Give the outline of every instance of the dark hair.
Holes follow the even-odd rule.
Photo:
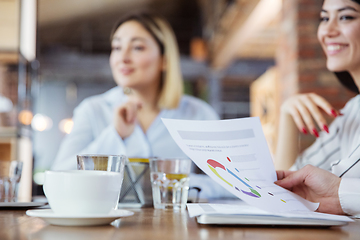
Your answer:
[[[349,72],[345,71],[341,72],[335,72],[335,74],[342,85],[346,87],[349,90],[358,94],[359,94],[359,90],[352,77]]]
[[[156,22],[155,19],[159,16],[156,16],[150,13],[142,12],[134,12],[136,13],[131,13],[124,16],[117,21],[113,28],[111,32],[110,39],[111,42],[117,29],[124,23],[132,20],[136,21],[142,25],[152,36],[155,40],[159,46],[161,55],[164,55],[164,51],[165,51],[163,42],[160,40],[154,32],[154,26],[157,30],[161,31],[159,26]]]
[[[343,85],[348,89],[351,91],[356,93],[359,94],[359,89],[355,83],[354,79],[353,78],[350,74],[349,72],[345,71],[341,72],[335,72],[335,74],[341,83]],[[357,3],[360,4],[360,0],[352,0],[352,1]]]

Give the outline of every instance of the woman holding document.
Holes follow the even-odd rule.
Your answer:
[[[301,193],[308,199],[313,201],[322,200],[318,211],[337,213],[360,214],[360,191],[359,187],[360,169],[360,94],[351,99],[341,111],[337,111],[323,98],[313,93],[296,95],[286,101],[282,106],[280,123],[282,127],[279,133],[278,152],[275,164],[278,169],[286,169],[291,166],[291,170],[301,170],[297,173],[286,172],[286,174],[280,174],[279,179],[285,178],[280,185]],[[359,93],[360,83],[360,0],[325,0],[320,15],[321,20],[318,30],[318,38],[327,57],[327,68],[336,73],[340,81],[352,91]],[[295,160],[294,149],[291,145],[295,144],[298,134],[296,129],[305,134],[310,133],[317,137],[315,143],[307,149]],[[307,192],[310,188],[322,181],[322,189],[328,189],[330,195],[327,199],[338,199],[330,202],[314,195],[319,194],[324,197],[327,191],[323,192]],[[326,114],[335,118],[332,124],[328,126],[322,114]],[[319,169],[308,166],[302,168],[308,164],[333,172],[326,174]],[[320,175],[318,179],[314,178],[315,173]],[[335,190],[334,194],[330,194],[330,189]],[[290,182],[289,178],[298,179]],[[317,127],[323,131],[318,133]]]

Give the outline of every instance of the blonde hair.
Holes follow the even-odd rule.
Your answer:
[[[169,23],[164,18],[145,13],[137,13],[135,14],[131,14],[121,19],[114,27],[111,36],[111,41],[116,30],[125,22],[133,20],[139,22],[155,39],[159,46],[161,54],[164,58],[165,70],[162,75],[160,93],[157,104],[160,109],[174,109],[178,107],[183,93],[183,80],[180,67],[180,56],[178,46],[175,35]]]

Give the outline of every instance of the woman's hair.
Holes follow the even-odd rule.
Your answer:
[[[148,13],[141,12],[137,13],[133,13],[125,16],[116,23],[111,33],[111,41],[117,29],[124,23],[128,21],[136,21],[142,25],[152,36],[155,40],[160,48],[160,52],[164,59],[165,70],[162,74],[160,94],[158,101],[158,107],[162,109],[172,109],[177,108],[183,93],[183,81],[180,66],[180,58],[177,41],[174,33],[169,23],[164,18]]]
[[[342,85],[346,87],[349,90],[358,94],[359,92],[359,90],[353,78],[350,74],[349,72],[345,71],[341,72],[335,72],[335,74]]]
[[[339,80],[345,87],[351,91],[356,93],[359,94],[359,90],[353,78],[350,74],[349,72],[345,71],[341,72],[335,72],[335,74]],[[352,0],[352,1],[357,3],[360,4],[360,0]]]

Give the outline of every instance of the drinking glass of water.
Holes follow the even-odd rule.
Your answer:
[[[17,161],[13,160],[14,161],[0,161],[0,202],[17,202],[17,199],[19,184],[21,177],[22,170],[23,164],[21,161]]]
[[[189,177],[191,166],[191,160],[187,159],[178,159],[156,158],[150,158],[150,163],[151,181],[154,209],[167,209],[180,210],[185,209],[187,201],[188,196],[189,184]]]

